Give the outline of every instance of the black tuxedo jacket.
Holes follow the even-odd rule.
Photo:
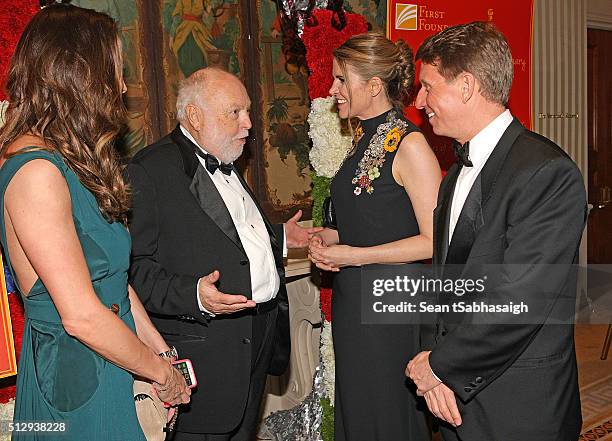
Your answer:
[[[195,153],[196,146],[177,127],[171,134],[136,154],[128,166],[128,179],[133,191],[132,209],[129,225],[132,241],[132,254],[130,281],[157,328],[169,344],[177,347],[180,358],[191,358],[199,384],[192,396],[190,410],[181,414],[181,429],[198,433],[220,433],[232,431],[241,421],[245,409],[250,380],[252,316],[246,312],[209,318],[200,312],[197,301],[197,280],[215,270],[220,270],[219,290],[225,293],[244,295],[251,299],[250,271],[262,271],[260,262],[249,262],[228,210],[209,175],[199,162]],[[279,305],[276,328],[275,347],[270,373],[279,375],[287,368],[290,350],[288,302],[284,279],[282,225],[272,226],[254,198],[268,229],[281,283],[277,297]],[[238,172],[244,188],[253,196]]]
[[[465,315],[462,321],[443,313],[438,315],[437,326],[423,326],[422,339],[426,347],[432,348],[430,363],[433,371],[455,392],[463,422],[456,433],[463,441],[517,441],[522,440],[575,441],[580,433],[581,419],[572,321],[576,294],[576,278],[569,265],[577,262],[578,249],[586,218],[586,199],[582,175],[569,157],[551,141],[524,128],[518,121],[514,120],[504,133],[470,191],[458,220],[450,245],[448,245],[450,207],[460,167],[456,164],[450,169],[442,182],[434,215],[434,264],[442,277],[464,277],[483,264],[501,264],[510,269],[486,289],[507,301],[528,303],[530,317],[539,317],[536,324],[514,324],[504,320],[497,324],[494,319],[481,324],[482,314]],[[570,317],[564,324],[554,324],[556,319]]]

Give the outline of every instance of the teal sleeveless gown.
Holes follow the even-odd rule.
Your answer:
[[[13,440],[23,440],[128,441],[145,441],[137,419],[133,395],[133,378],[130,373],[109,362],[66,333],[54,304],[45,286],[39,278],[26,297],[21,290],[25,308],[25,321],[21,357],[19,362],[13,433]],[[15,280],[7,249],[4,213],[4,195],[9,182],[22,165],[33,159],[44,159],[54,164],[65,178],[70,192],[74,223],[84,253],[94,289],[101,302],[108,307],[119,306],[118,316],[134,331],[135,327],[127,291],[127,275],[130,251],[130,235],[121,223],[108,223],[101,214],[93,194],[83,186],[76,175],[65,163],[59,154],[42,151],[30,150],[9,158],[0,169],[0,209],[1,239],[8,265]],[[44,422],[47,424],[27,426],[29,422]]]

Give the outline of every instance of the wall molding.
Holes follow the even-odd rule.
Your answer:
[[[586,5],[586,12],[587,28],[606,30],[612,30],[612,4],[609,3],[609,0],[605,1],[599,0],[587,0]]]
[[[612,14],[607,16],[603,16],[600,14],[587,14],[587,28],[605,30],[612,31]]]

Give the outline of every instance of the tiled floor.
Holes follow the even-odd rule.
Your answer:
[[[575,338],[576,343],[583,418],[584,423],[583,428],[584,436],[580,439],[606,441],[612,439],[612,433],[610,433],[610,422],[612,418],[612,353],[608,354],[606,361],[600,359],[603,344],[608,326],[604,325],[576,325]]]
[[[607,325],[576,325],[575,330],[575,337],[578,363],[579,373],[579,381],[582,388],[604,377],[612,374],[612,348],[606,361],[599,360],[605,336],[607,329]]]

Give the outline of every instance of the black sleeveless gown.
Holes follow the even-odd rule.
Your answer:
[[[420,351],[418,327],[413,325],[361,325],[361,308],[360,267],[342,268],[334,279],[332,300],[333,320],[332,328],[335,354],[335,441],[421,441],[431,439],[426,422],[426,403],[414,393],[414,385],[405,377],[404,370],[409,360]],[[392,163],[397,151],[385,153],[385,161],[379,169],[380,175],[373,183],[374,190],[371,195],[364,191],[359,195],[353,194],[356,185],[352,183],[357,167],[379,125],[386,122],[389,112],[395,112],[397,117],[407,122],[408,126],[404,135],[419,129],[397,112],[393,110],[361,122],[363,134],[353,155],[346,160],[332,181],[331,194],[337,220],[340,243],[358,247],[375,246],[419,234],[419,229],[411,202],[404,188],[396,183],[392,175]]]

